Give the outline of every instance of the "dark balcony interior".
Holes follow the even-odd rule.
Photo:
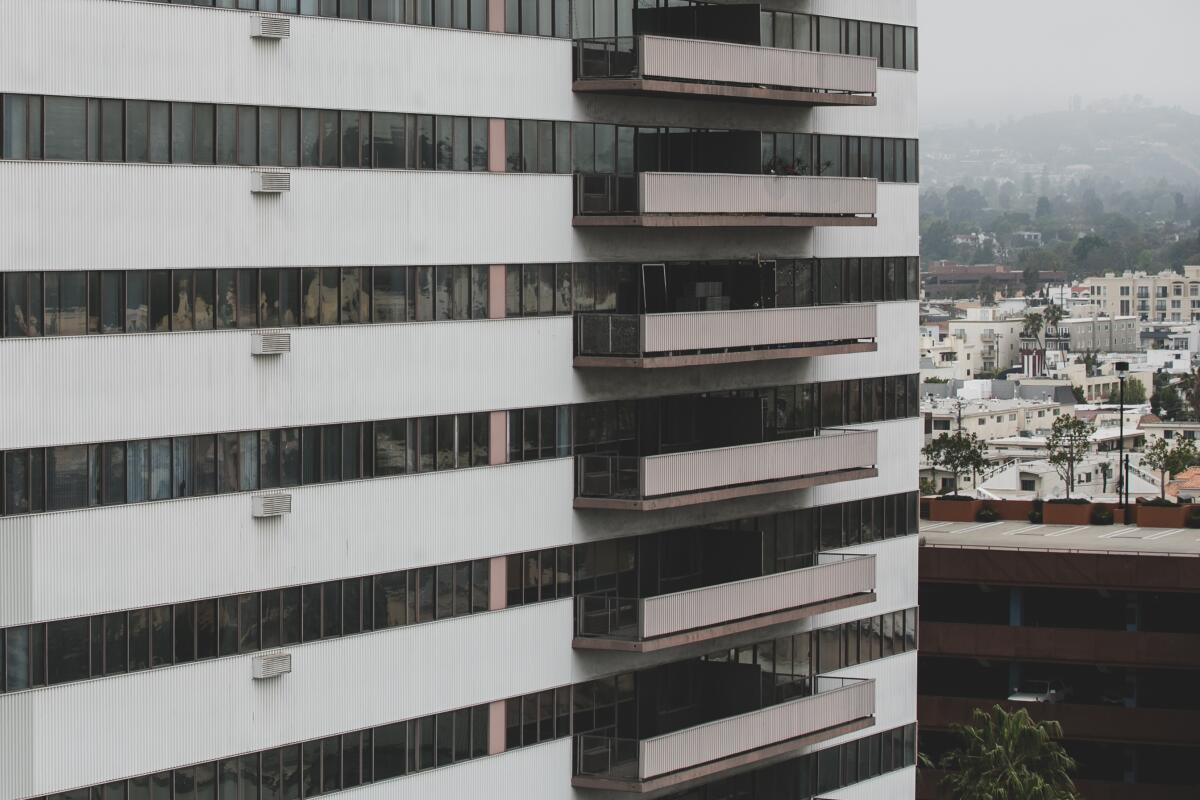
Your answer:
[[[628,778],[637,776],[638,746],[640,741],[765,708],[812,694],[816,683],[807,658],[803,664],[789,659],[775,661],[772,641],[731,651],[723,651],[697,659],[672,663],[579,684],[575,688],[576,774]]]
[[[622,574],[618,585],[579,594],[576,599],[576,636],[609,639],[634,639],[638,637],[639,600],[810,567],[817,564],[822,525],[820,508],[708,526],[663,532],[618,541],[629,562],[629,571]],[[829,507],[827,527],[840,531],[843,523],[841,507]]]
[[[819,401],[815,385],[801,385],[762,389],[726,391],[619,402],[618,429],[606,434],[595,432],[602,437],[614,437],[601,443],[591,453],[576,445],[578,457],[578,495],[598,497],[631,497],[639,494],[639,459],[651,456],[791,439],[817,434]],[[578,431],[576,442],[592,440],[591,431]]]
[[[987,704],[1004,702],[1015,687],[1027,685],[1031,681],[1060,681],[1066,694],[1061,703],[1037,704],[1042,711],[1059,709],[1069,711],[1071,706],[1103,706],[1107,709],[1135,711],[1142,710],[1186,711],[1193,715],[1200,709],[1200,681],[1196,680],[1195,670],[1116,667],[1094,664],[978,660],[973,658],[922,656],[916,689],[922,696],[981,700]],[[1080,729],[1067,731],[1067,735],[1077,738],[1105,738],[1114,733]]]
[[[811,20],[804,14],[797,37],[793,37],[791,18],[762,11],[758,4],[689,3],[653,8],[618,4],[615,21],[609,22],[609,14],[598,14],[594,26],[586,24],[590,15],[584,15],[574,42],[574,73],[576,90],[679,96],[707,96],[772,103],[794,103],[810,105],[875,105],[875,98],[868,93],[857,94],[846,91],[816,90],[791,86],[749,85],[733,82],[694,80],[681,77],[643,76],[640,70],[639,37],[650,36],[789,49],[837,52],[849,49],[841,36],[827,34],[822,41],[811,35]],[[780,34],[776,36],[774,18],[781,17]]]
[[[756,174],[761,173],[760,154],[761,133],[753,131],[617,126],[615,148],[612,142],[595,143],[592,159],[588,142],[576,142],[576,215],[637,214],[640,210],[637,172]]]
[[[1200,637],[1196,622],[1200,617],[1200,593],[1131,591],[1030,587],[1005,587],[925,582],[919,587],[923,621],[988,625],[1018,625],[1026,627],[1151,633],[1190,633]]]

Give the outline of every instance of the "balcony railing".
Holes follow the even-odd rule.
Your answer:
[[[875,686],[873,680],[817,677],[816,693],[754,711],[643,740],[588,734],[577,735],[574,786],[636,792],[656,791],[737,767],[768,759],[869,725],[875,713]]]
[[[860,352],[875,350],[876,308],[872,303],[847,305],[633,315],[603,314],[577,314],[575,320],[575,366],[668,367],[786,358],[833,353]]]
[[[700,95],[813,105],[875,105],[878,62],[875,58],[685,38],[646,35],[580,39],[574,41],[575,65],[575,90],[666,95]]]
[[[877,207],[877,183],[874,179],[813,176],[671,172],[644,172],[633,175],[575,175],[575,226],[608,225],[656,227],[759,227],[874,226]]]
[[[850,555],[835,553],[820,553],[815,566],[646,598],[627,598],[601,592],[576,597],[576,648],[649,652],[786,622],[843,607],[872,601],[877,571],[874,555]]]
[[[877,455],[877,436],[875,430],[851,430],[827,429],[814,436],[642,457],[589,454],[577,455],[576,507],[651,510],[782,491],[873,476]]]

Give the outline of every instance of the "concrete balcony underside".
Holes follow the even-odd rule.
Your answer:
[[[849,343],[811,345],[775,346],[770,349],[742,349],[719,352],[707,352],[634,356],[575,356],[573,362],[574,367],[594,368],[655,369],[728,364],[761,361],[809,358],[819,356],[874,352],[878,350],[876,342],[847,342]]]
[[[976,708],[988,709],[997,704],[1009,710],[1024,709],[1037,721],[1054,720],[1062,724],[1064,740],[1171,745],[1200,746],[1200,728],[1196,724],[1196,711],[1189,709],[1133,708],[1065,703],[1021,703],[985,698],[970,698],[918,695],[918,719],[923,728],[947,731],[953,723],[965,724],[970,721],[972,710]]]
[[[814,106],[871,107],[878,105],[875,96],[867,96],[798,89],[713,83],[703,83],[665,78],[632,78],[573,80],[572,88],[574,92],[685,98],[713,98],[757,103]]]
[[[636,600],[629,604],[618,603],[617,609],[631,608],[634,616],[616,617],[624,626],[610,627],[610,605],[601,605],[598,620],[602,627],[599,631],[588,627],[589,597],[577,598],[577,632],[573,648],[630,652],[652,652],[794,621],[819,614],[875,601],[876,567],[874,556],[847,557],[836,554],[822,555],[826,562],[810,567]]]
[[[696,227],[719,228],[802,228],[825,227],[877,227],[877,220],[873,217],[818,215],[777,215],[748,213],[742,214],[713,214],[707,213],[685,214],[659,214],[650,213],[627,215],[576,215],[571,222],[577,227],[632,227],[655,228],[691,228]]]
[[[921,647],[923,654],[988,659],[1164,668],[1200,668],[1200,634],[1140,632],[928,622],[921,626]]]
[[[618,775],[575,774],[571,784],[578,788],[642,794],[669,789],[677,789],[752,766],[759,767],[787,758],[798,750],[868,727],[875,721],[875,681],[865,680],[851,682],[832,690],[637,742],[636,775]]]
[[[830,306],[663,313],[640,315],[577,315],[575,367],[646,368],[666,368],[773,360],[877,351],[877,313],[873,303]]]

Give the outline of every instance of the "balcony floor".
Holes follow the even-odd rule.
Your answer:
[[[797,490],[816,486],[862,479],[878,477],[878,468],[870,467],[816,475],[692,492],[657,497],[634,499],[595,497],[574,497],[574,508],[635,511],[651,511],[682,507],[731,499]]]
[[[620,356],[574,356],[573,366],[583,368],[615,368],[638,369],[671,368],[754,362],[759,361],[806,358],[824,355],[875,352],[879,348],[874,341],[787,347],[772,349],[742,350],[674,355]]]
[[[798,89],[774,88],[746,85],[696,82],[656,78],[611,78],[600,79],[574,80],[572,87],[575,92],[601,93],[640,96],[675,97],[695,98],[705,97],[771,104],[796,105],[812,107],[827,106],[869,107],[878,105],[875,95],[868,95]]]
[[[813,216],[797,216],[777,214],[647,214],[609,215],[597,214],[593,215],[575,215],[572,219],[572,226],[581,227],[705,228],[770,228],[855,227],[877,227],[876,217],[819,215]]]
[[[753,768],[765,766],[793,756],[797,750],[824,742],[868,727],[874,723],[874,717],[870,716],[757,749],[671,773],[644,780],[574,775],[571,782],[575,788],[604,790],[640,794],[656,792],[670,788],[677,789],[716,776],[724,777]]]
[[[816,603],[703,628],[642,640],[595,637],[575,637],[572,642],[573,649],[649,653],[760,629],[846,608],[876,602],[876,592],[868,592]]]

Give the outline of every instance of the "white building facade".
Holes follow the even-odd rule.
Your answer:
[[[653,795],[688,800],[771,797],[902,798],[915,795],[917,512],[919,447],[917,7],[915,0],[806,0],[783,9],[482,0],[217,0],[216,7],[130,0],[16,0],[0,6],[0,209],[10,232],[0,257],[0,709],[0,797],[18,800],[294,800],[318,796],[551,800]],[[662,35],[658,32],[721,30],[731,43]]]

